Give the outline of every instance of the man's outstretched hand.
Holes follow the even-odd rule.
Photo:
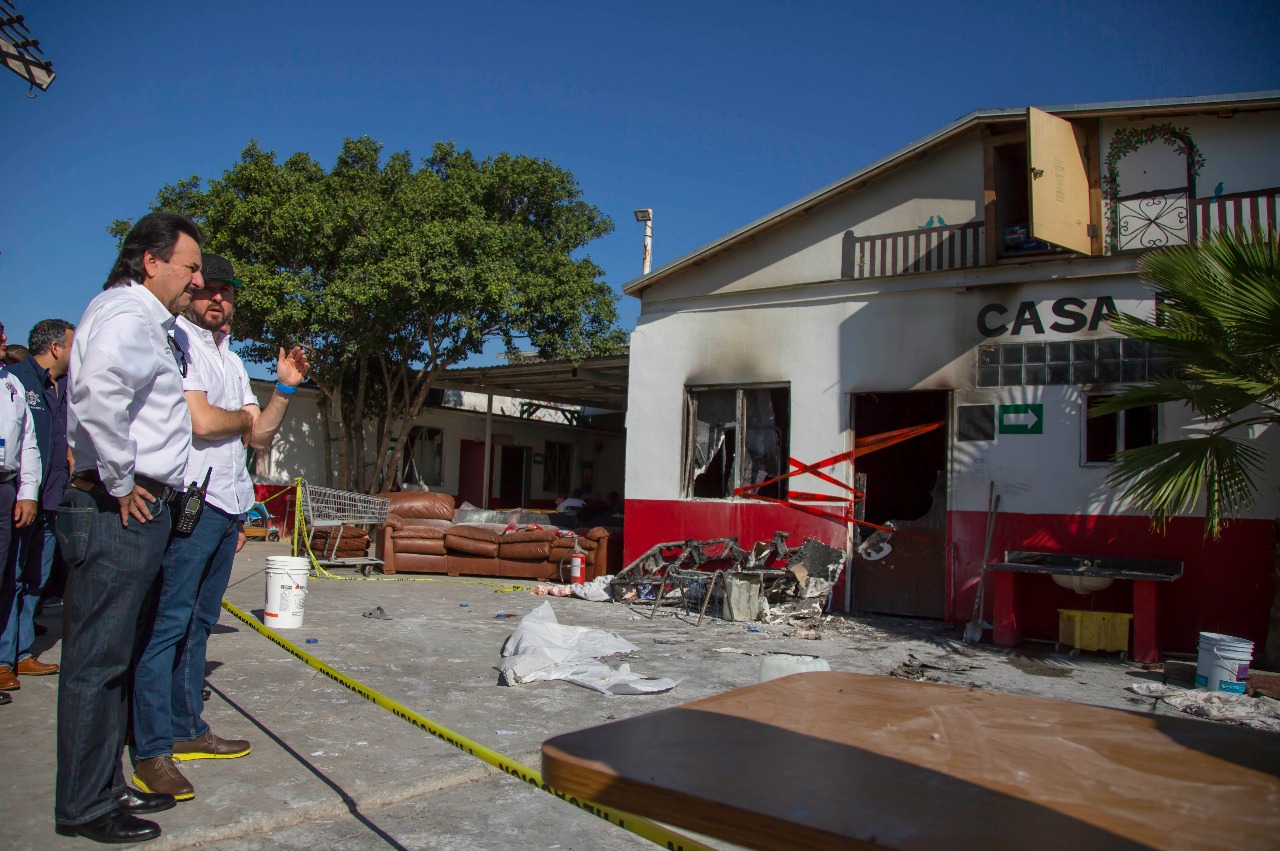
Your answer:
[[[276,373],[278,381],[283,384],[295,387],[301,384],[309,371],[309,365],[305,353],[301,347],[295,347],[287,353],[282,346],[279,350]]]

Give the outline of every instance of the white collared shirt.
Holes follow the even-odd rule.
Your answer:
[[[240,359],[228,349],[229,337],[217,344],[212,333],[201,328],[183,317],[178,317],[175,337],[186,347],[189,364],[188,373],[183,383],[184,390],[205,392],[209,405],[228,411],[239,411],[247,405],[258,405],[257,399],[251,392],[247,374]],[[206,500],[226,513],[237,515],[247,512],[255,502],[252,481],[246,467],[246,451],[240,435],[214,440],[192,436],[192,450],[187,462],[186,478],[188,482],[203,483],[207,472],[211,470]]]
[[[69,370],[68,440],[77,472],[96,469],[106,489],[113,497],[131,493],[135,474],[147,476],[169,486],[181,488],[191,442],[191,422],[183,391],[178,357],[168,342],[174,319],[162,303],[142,285],[133,282],[106,290],[91,301],[74,334]]]
[[[6,478],[13,473],[18,473],[17,500],[33,500],[38,498],[43,470],[32,416],[26,401],[25,388],[19,379],[0,366],[0,478]]]

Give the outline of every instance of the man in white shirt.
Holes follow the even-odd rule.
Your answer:
[[[241,360],[229,349],[229,330],[238,286],[231,263],[216,254],[203,254],[203,287],[194,293],[190,308],[177,321],[175,339],[185,352],[189,366],[182,385],[191,414],[193,440],[185,477],[189,483],[208,482],[204,509],[189,536],[175,533],[164,558],[157,612],[138,663],[134,681],[133,718],[135,784],[146,791],[171,794],[179,801],[192,799],[196,791],[174,764],[179,761],[244,757],[252,748],[248,741],[217,737],[202,719],[202,693],[208,636],[217,620],[236,552],[243,544],[242,521],[256,500],[246,464],[245,443],[266,450],[282,420],[290,397],[309,371],[302,349],[278,353],[276,389],[265,411],[260,410]]]
[[[191,422],[181,384],[186,361],[170,340],[176,316],[190,305],[192,293],[201,286],[201,231],[191,220],[168,213],[152,213],[139,220],[125,239],[103,292],[91,301],[78,326],[72,346],[68,390],[68,443],[75,462],[72,480],[58,511],[56,536],[69,571],[64,598],[64,632],[58,702],[57,774],[55,816],[57,833],[105,842],[138,842],[158,837],[160,826],[137,815],[171,808],[175,799],[129,789],[121,772],[133,651],[146,624],[145,600],[160,571],[171,528],[170,501],[180,492],[191,442]]]
[[[33,417],[27,405],[25,389],[19,379],[0,365],[0,620],[17,615],[11,611],[14,595],[18,593],[15,564],[19,549],[17,531],[33,523],[37,513],[37,500],[43,472]],[[20,689],[19,680],[10,664],[0,664],[0,692]],[[9,624],[0,623],[0,631]]]

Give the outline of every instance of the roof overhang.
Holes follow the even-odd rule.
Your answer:
[[[808,213],[816,207],[850,191],[860,189],[870,180],[910,162],[911,158],[984,125],[1024,121],[1027,113],[1026,108],[1000,108],[975,111],[827,186],[678,258],[622,286],[625,294],[637,297],[649,286],[755,237],[761,232]],[[1082,118],[1128,115],[1139,117],[1152,117],[1201,112],[1229,112],[1280,107],[1280,90],[1249,93],[1044,107],[1044,111],[1063,117]]]
[[[494,366],[447,369],[431,386],[439,388],[508,396],[528,400],[596,408],[613,411],[626,411],[630,355],[589,359],[576,364],[571,361],[525,362]]]

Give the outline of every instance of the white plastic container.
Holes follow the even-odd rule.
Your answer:
[[[307,580],[310,570],[310,563],[307,558],[283,556],[272,556],[267,558],[266,579],[266,596],[264,610],[264,624],[275,629],[289,629],[301,627],[303,623]]]
[[[827,660],[815,656],[788,654],[771,654],[763,657],[761,662],[758,681],[763,682],[792,674],[813,671],[830,671]]]
[[[1243,694],[1252,658],[1253,643],[1247,640],[1221,634],[1203,632],[1199,634],[1196,685],[1207,690]]]

